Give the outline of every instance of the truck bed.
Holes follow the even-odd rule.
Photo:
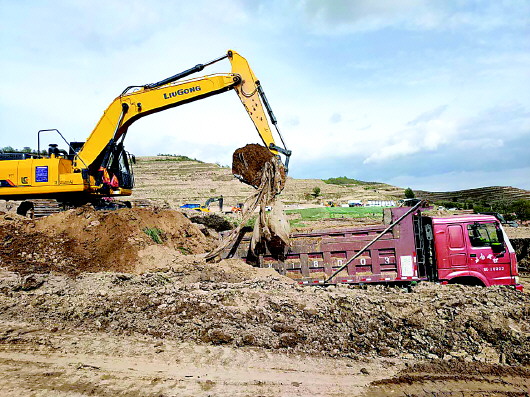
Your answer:
[[[340,229],[329,229],[303,233],[295,233],[291,235],[291,246],[286,253],[274,254],[267,250],[258,257],[249,252],[249,237],[244,237],[234,255],[256,266],[274,268],[280,273],[296,280],[301,284],[321,284],[371,241],[386,229],[387,225],[380,225]],[[425,279],[426,277],[418,273],[418,268],[412,215],[408,215],[391,230],[387,232],[327,283],[328,284],[345,283],[350,284],[373,283],[391,283]],[[396,219],[406,211],[400,208],[393,208],[391,218]]]

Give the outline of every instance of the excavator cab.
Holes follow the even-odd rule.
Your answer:
[[[119,145],[114,157],[114,161],[111,163],[110,171],[114,173],[117,177],[119,182],[119,187],[127,189],[132,189],[134,185],[134,178],[133,169],[131,165],[133,156],[128,152],[124,149],[123,145]]]
[[[102,190],[103,193],[110,190],[124,189],[131,190],[134,186],[134,175],[132,165],[135,157],[125,150],[122,142],[116,145],[113,145],[109,152],[107,160],[104,161],[98,172],[99,182],[103,185]]]

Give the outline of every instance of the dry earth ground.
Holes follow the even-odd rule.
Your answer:
[[[0,371],[5,375],[0,383],[1,395],[66,396],[93,395],[102,396],[186,396],[209,395],[243,396],[314,395],[347,395],[358,394],[372,381],[396,373],[402,366],[390,360],[358,360],[279,353],[270,350],[201,345],[136,335],[125,338],[104,332],[50,331],[23,323],[3,323],[0,328],[3,341],[0,345]]]
[[[212,269],[207,280],[189,267],[139,275],[119,273],[86,273],[75,278],[57,274],[20,276],[10,272],[0,273],[0,367],[3,374],[0,385],[3,395],[106,396],[254,395],[265,396],[289,395],[378,396],[383,395],[528,396],[530,381],[529,295],[503,289],[426,285],[418,287],[411,293],[402,290],[371,288],[364,290],[343,288],[304,289],[281,277],[259,269],[248,270],[234,262],[242,281],[226,282],[228,275],[222,270]]]

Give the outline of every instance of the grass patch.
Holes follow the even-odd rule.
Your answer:
[[[204,162],[197,159],[193,159],[188,157],[188,156],[183,155],[169,154],[163,154],[159,153],[158,156],[164,156],[168,158],[160,159],[156,159],[153,161],[193,161],[201,163],[205,163]]]
[[[247,227],[254,228],[255,223],[257,218],[257,216],[253,216],[255,217],[250,218],[247,222],[245,226]]]
[[[143,229],[143,232],[151,238],[154,242],[158,244],[162,244],[163,243],[163,239],[164,233],[162,230],[155,227],[151,228],[147,227]]]
[[[178,247],[178,250],[183,254],[187,255],[191,254],[191,252],[188,248],[184,247]]]
[[[301,220],[299,219],[292,219],[294,220],[289,220],[289,223],[292,228],[301,228],[309,226],[305,223],[301,222]]]
[[[370,182],[358,180],[344,176],[342,177],[329,178],[322,181],[326,183],[326,184],[343,185],[369,185],[380,184],[377,182]]]
[[[258,216],[252,216],[243,227],[248,227],[253,228],[255,224],[257,217]],[[234,227],[240,226],[241,224],[241,220],[232,220],[231,222],[233,223]]]
[[[323,207],[319,208],[312,208],[304,209],[286,210],[285,214],[299,214],[302,221],[314,221],[333,218],[365,218],[382,219],[383,213],[383,207]]]

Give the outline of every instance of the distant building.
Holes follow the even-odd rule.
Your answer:
[[[362,200],[348,200],[348,206],[350,207],[363,206],[363,204]]]
[[[394,200],[368,200],[364,206],[367,207],[372,207],[376,206],[381,207],[394,207],[396,204]]]

